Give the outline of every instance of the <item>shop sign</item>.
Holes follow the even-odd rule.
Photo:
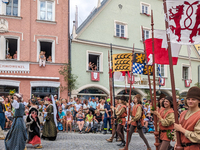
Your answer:
[[[99,72],[91,72],[91,80],[94,81],[100,81],[100,77]]]
[[[18,72],[16,73],[20,72],[24,72],[27,73],[28,71],[28,74],[30,70],[29,69],[30,63],[26,62],[10,61],[0,61],[0,72],[3,73],[12,72],[10,73],[14,72]]]

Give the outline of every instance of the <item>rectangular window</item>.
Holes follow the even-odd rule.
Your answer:
[[[158,65],[157,63],[156,67],[157,65],[157,75],[159,78],[159,73],[160,73],[163,78],[165,75],[165,66],[163,65]],[[160,66],[160,71],[159,71],[158,66]]]
[[[88,61],[89,66],[88,64],[88,70],[99,71],[100,65],[100,55],[96,54],[89,54],[88,59],[89,57],[89,63]]]
[[[53,2],[49,1],[40,1],[40,7],[39,12],[40,20],[44,20],[53,21]]]
[[[144,40],[149,39],[150,35],[150,31],[148,30],[143,30],[144,34]]]
[[[142,4],[142,13],[144,14],[148,14],[148,7],[150,6]]]
[[[52,62],[52,42],[48,42],[40,41],[40,53],[43,52],[45,56],[47,61]]]
[[[18,40],[17,39],[7,38],[6,39],[6,48],[5,46],[6,50],[5,49],[6,53],[6,59],[17,59],[17,54],[18,44]]]
[[[183,71],[182,74],[182,78],[185,80],[189,79],[189,67],[183,66],[182,71]]]
[[[125,37],[125,25],[117,24],[116,25],[116,36],[119,37]]]
[[[8,4],[6,4],[6,15],[14,16],[18,16],[18,0],[10,0]]]

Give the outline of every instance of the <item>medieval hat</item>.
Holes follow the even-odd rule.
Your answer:
[[[200,100],[200,88],[198,87],[191,87],[188,92],[186,98],[186,99],[190,98],[194,98]]]

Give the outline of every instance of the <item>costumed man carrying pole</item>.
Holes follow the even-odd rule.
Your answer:
[[[126,118],[125,117],[127,116],[127,112],[126,105],[127,101],[125,96],[122,96],[120,100],[119,98],[119,101],[120,107],[118,111],[116,111],[117,121],[118,119],[117,123],[118,121],[117,129],[116,131],[118,135],[122,141],[123,142],[117,145],[118,146],[123,147],[127,144],[126,143],[124,139],[124,127],[126,122]]]
[[[129,145],[129,144],[131,140],[132,135],[134,132],[137,126],[138,132],[140,136],[143,140],[147,147],[147,150],[151,150],[151,149],[147,140],[144,135],[142,130],[142,126],[144,126],[143,118],[141,117],[143,117],[143,113],[141,97],[138,93],[134,98],[134,105],[132,111],[132,117],[131,121],[128,122],[128,124],[131,124],[130,129],[128,136],[128,142],[127,140],[126,145]],[[122,149],[119,150],[126,150],[126,146]]]
[[[179,121],[179,124],[174,123],[174,128],[175,130],[180,132],[181,134],[180,138],[181,140],[181,145],[184,149],[185,150],[200,150],[200,88],[198,87],[191,87],[188,92],[187,94],[185,103],[188,107],[189,109],[181,113]],[[175,149],[177,144],[177,142],[175,145]]]
[[[12,107],[16,108],[15,109],[14,119],[12,124],[11,128],[7,134],[5,140],[5,149],[8,150],[26,150],[26,144],[27,136],[26,127],[23,118],[24,113],[25,109],[25,107],[23,103],[22,104],[23,99],[22,98],[22,94],[15,93],[14,96],[14,100],[12,102]]]

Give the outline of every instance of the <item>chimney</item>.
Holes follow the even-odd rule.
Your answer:
[[[77,35],[76,32],[76,25],[74,24],[76,24],[74,20],[73,22],[73,26],[72,35],[72,39],[75,39]]]
[[[101,0],[98,0],[97,7],[98,9],[101,5]]]

